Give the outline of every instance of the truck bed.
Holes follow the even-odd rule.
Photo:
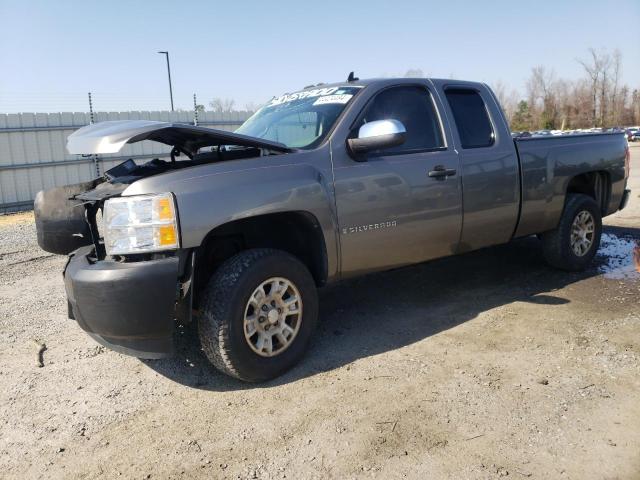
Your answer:
[[[585,181],[597,178],[594,174],[604,175],[607,181],[602,184],[607,187],[601,192],[602,215],[607,215],[615,212],[619,207],[624,191],[625,159],[628,147],[626,140],[622,133],[591,133],[586,134],[559,136],[518,138],[514,141],[520,161],[521,195],[521,209],[519,222],[514,237],[520,237],[541,232],[555,228],[561,215],[570,180],[578,174],[584,175]]]

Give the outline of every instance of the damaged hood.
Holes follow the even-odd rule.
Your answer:
[[[105,121],[83,127],[68,136],[67,149],[70,154],[98,154],[117,153],[126,143],[134,143],[144,140],[155,141],[176,147],[186,153],[192,155],[202,147],[216,145],[236,145],[240,146],[267,149],[279,152],[287,152],[292,150],[280,143],[221,130],[213,129],[185,124],[142,120],[124,120],[120,121]]]

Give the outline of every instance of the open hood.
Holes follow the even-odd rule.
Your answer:
[[[134,143],[144,140],[155,141],[176,147],[185,153],[192,155],[201,147],[215,145],[234,145],[266,149],[281,152],[291,151],[291,149],[280,143],[221,130],[213,129],[185,124],[142,120],[124,120],[120,121],[105,121],[83,127],[68,136],[67,149],[70,154],[98,154],[117,153],[126,143]]]

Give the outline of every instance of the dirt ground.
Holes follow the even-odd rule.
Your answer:
[[[299,366],[278,380],[259,385],[241,384],[214,371],[197,347],[193,330],[186,328],[178,339],[179,355],[171,360],[144,361],[116,354],[96,344],[68,319],[61,274],[65,259],[37,249],[31,214],[0,218],[0,477],[7,478],[364,478],[477,479],[501,477],[543,479],[640,479],[640,275],[633,266],[632,253],[640,236],[640,148],[632,148],[632,198],[627,210],[607,218],[603,246],[592,269],[579,275],[554,271],[543,264],[538,241],[533,236],[511,244],[338,284],[321,291],[321,323],[309,354]],[[46,344],[43,369],[36,365],[38,342]]]

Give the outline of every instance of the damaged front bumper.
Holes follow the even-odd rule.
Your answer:
[[[187,324],[191,319],[192,295],[191,289],[195,251],[179,250],[165,252],[112,257],[106,255],[96,219],[105,199],[119,195],[127,186],[95,180],[90,182],[47,190],[39,193],[34,203],[34,207],[39,245],[46,251],[59,254],[68,254],[69,258],[63,274],[70,315],[96,341],[116,351],[141,358],[154,359],[170,356],[174,352],[173,337],[176,320]]]
[[[157,359],[172,355],[174,351],[173,336],[175,321],[181,311],[190,311],[190,291],[185,295],[181,287],[180,276],[186,262],[179,256],[132,262],[119,262],[106,259],[97,261],[94,246],[85,246],[71,253],[64,271],[64,282],[69,304],[70,314],[86,332],[98,342],[118,352],[140,358]]]

